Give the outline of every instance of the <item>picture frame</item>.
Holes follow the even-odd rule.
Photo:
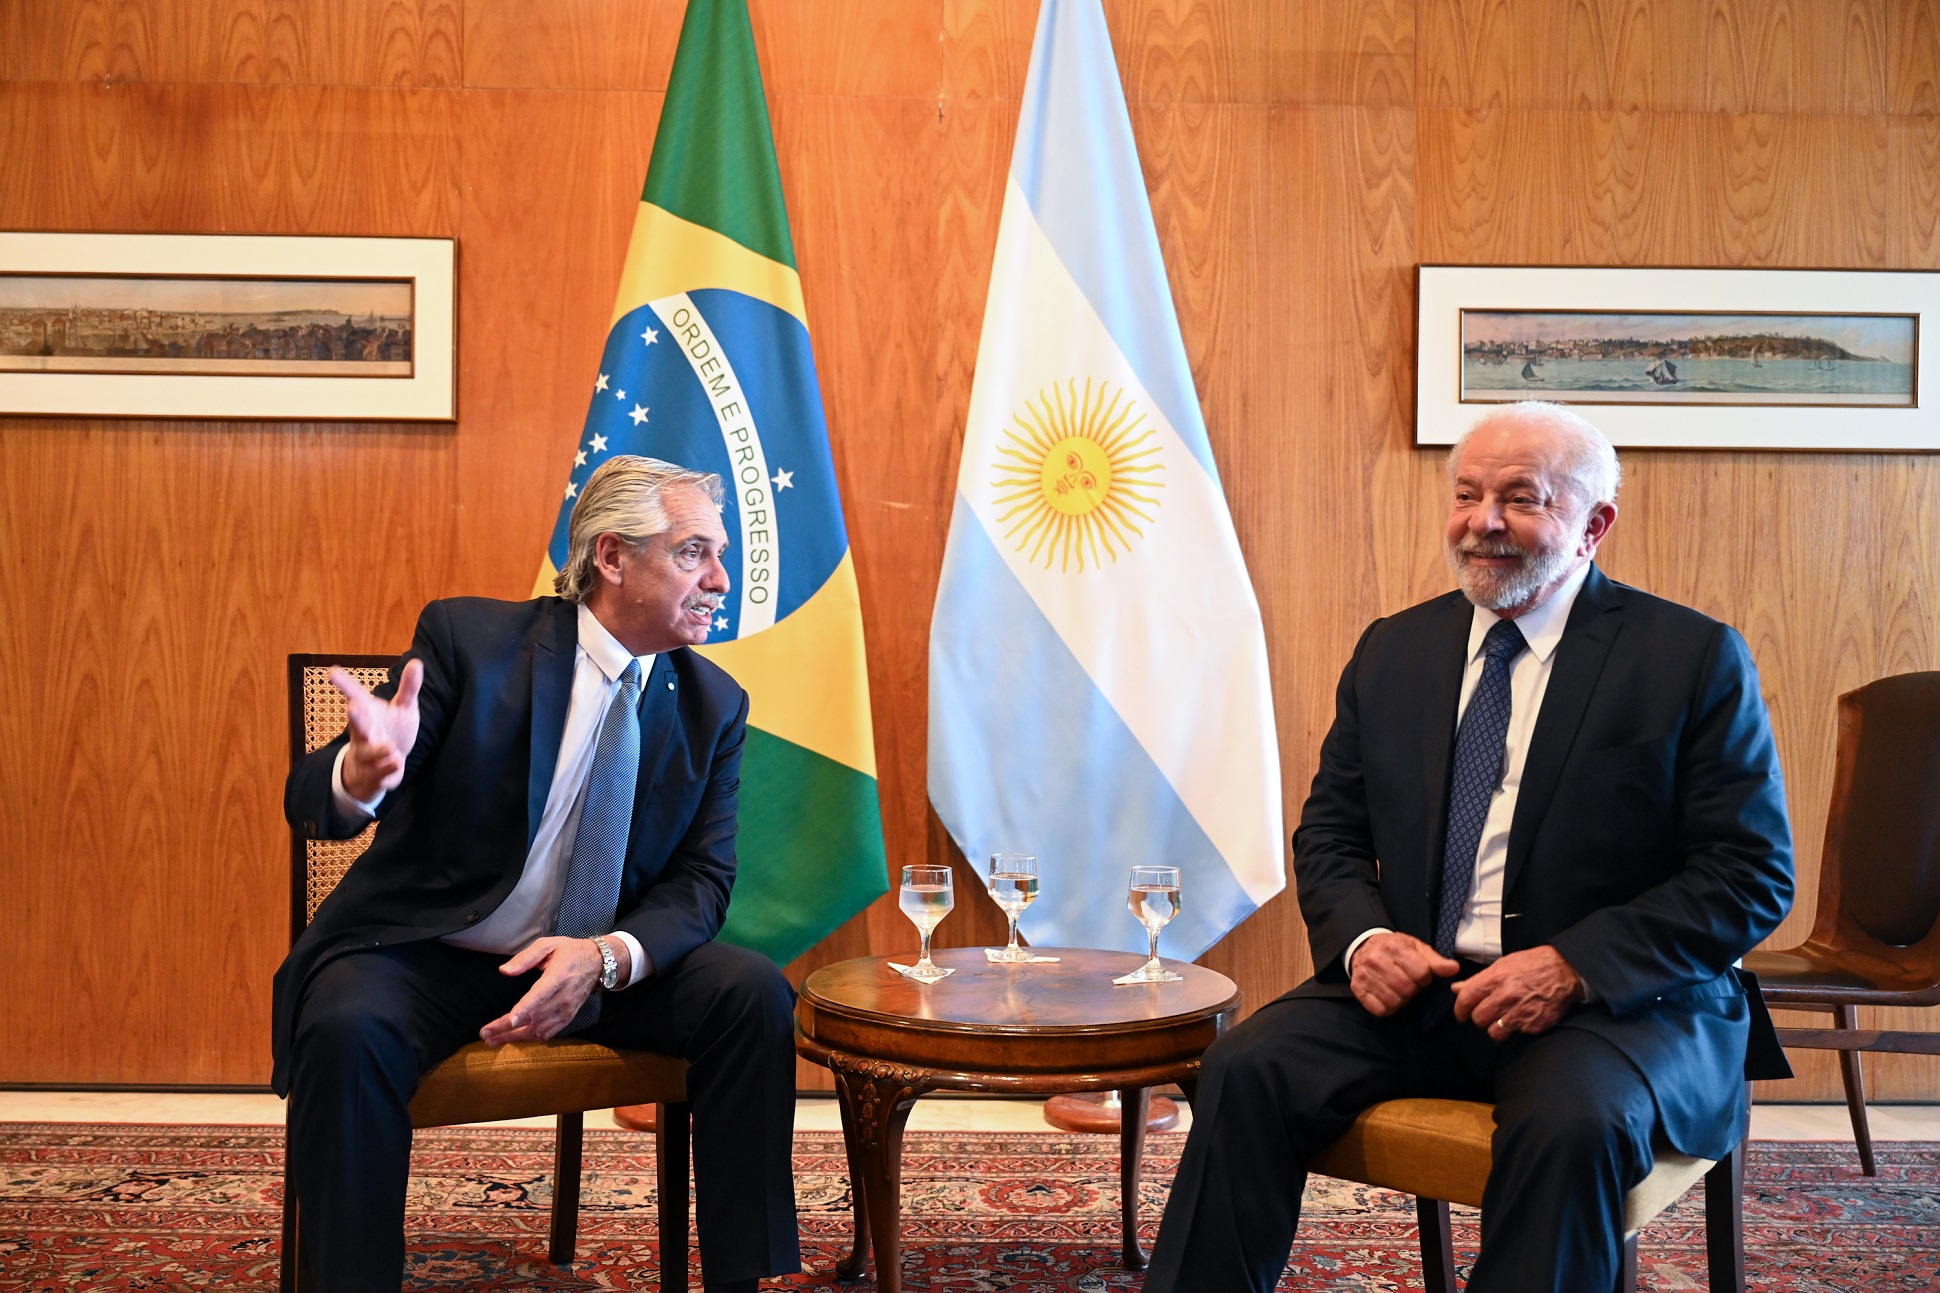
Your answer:
[[[0,415],[299,421],[451,421],[456,419],[455,242],[449,238],[21,232],[0,232]]]
[[[1492,407],[1518,399],[1550,399],[1577,407],[1620,448],[1940,451],[1940,388],[1926,378],[1940,370],[1940,272],[1421,265],[1418,272],[1416,445],[1451,445]]]

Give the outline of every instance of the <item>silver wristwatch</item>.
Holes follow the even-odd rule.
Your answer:
[[[610,945],[604,936],[593,936],[591,940],[595,945],[600,955],[602,963],[600,985],[604,990],[611,991],[618,987],[618,963]]]

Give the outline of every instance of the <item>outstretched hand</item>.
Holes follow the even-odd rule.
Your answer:
[[[1386,1017],[1400,1010],[1434,979],[1451,977],[1460,971],[1458,963],[1437,953],[1431,946],[1410,935],[1395,932],[1375,934],[1364,941],[1352,956],[1350,984],[1355,998],[1376,1017]]]
[[[405,665],[396,692],[389,701],[379,700],[343,668],[331,668],[329,681],[346,697],[350,738],[341,771],[344,791],[358,801],[367,802],[396,787],[402,779],[406,761],[416,741],[419,725],[418,697],[423,677],[423,664],[414,658]]]
[[[556,1035],[568,1025],[600,981],[602,959],[590,939],[547,936],[536,940],[499,966],[502,975],[517,976],[542,967],[540,976],[508,1013],[482,1026],[480,1038],[494,1047],[513,1041],[544,1041]]]

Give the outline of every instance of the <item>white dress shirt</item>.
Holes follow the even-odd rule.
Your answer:
[[[582,811],[600,729],[631,655],[583,604],[578,609],[578,637],[570,702],[557,760],[540,824],[527,854],[521,878],[503,902],[479,923],[444,937],[445,943],[508,956],[552,932]],[[372,814],[384,796],[366,802],[354,800],[343,788],[341,768],[345,751],[340,751],[331,782],[339,811],[353,817]],[[637,938],[621,930],[607,936],[622,942],[631,954],[630,974],[623,987],[637,983],[652,969]],[[638,658],[643,689],[655,658],[652,654]]]
[[[1467,899],[1456,937],[1455,954],[1474,962],[1489,963],[1502,955],[1502,903],[1508,846],[1526,755],[1550,678],[1555,656],[1574,602],[1588,574],[1590,563],[1583,563],[1550,598],[1515,620],[1528,647],[1513,658],[1510,671],[1511,711],[1506,737],[1505,774],[1491,801],[1479,842]],[[1484,670],[1483,642],[1489,630],[1501,617],[1477,605],[1473,611],[1466,666],[1455,715],[1458,726]],[[1357,936],[1343,958],[1350,975],[1353,955],[1367,938],[1390,930],[1377,927]]]

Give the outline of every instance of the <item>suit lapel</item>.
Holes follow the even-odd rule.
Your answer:
[[[640,704],[640,767],[635,796],[636,817],[663,765],[677,710],[678,674],[672,659],[673,652],[661,652],[656,657],[645,684]]]
[[[1428,822],[1430,837],[1425,859],[1426,894],[1432,914],[1439,890],[1448,809],[1447,801],[1456,724],[1456,713],[1467,660],[1467,646],[1473,619],[1473,606],[1459,591],[1449,596],[1442,614],[1432,626],[1423,644],[1423,681],[1422,712],[1431,718],[1424,753],[1424,801],[1431,806]]]
[[[1505,897],[1511,893],[1547,812],[1598,679],[1623,622],[1621,591],[1593,565],[1572,607],[1530,741],[1510,833],[1503,887]]]
[[[571,602],[560,602],[540,631],[532,654],[530,760],[528,783],[528,851],[537,832],[546,804],[562,740],[571,695],[577,643],[577,607]]]

